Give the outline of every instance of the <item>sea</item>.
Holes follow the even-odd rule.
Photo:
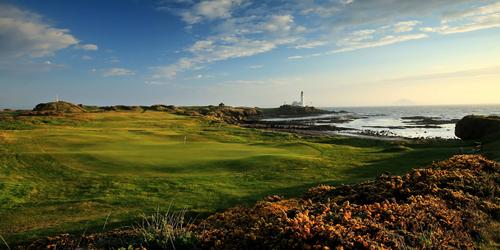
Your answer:
[[[344,111],[339,113],[305,117],[283,118],[277,118],[271,120],[305,120],[320,121],[320,124],[327,124],[346,129],[338,133],[349,135],[376,135],[390,137],[421,138],[433,138],[456,139],[454,131],[456,120],[468,115],[496,115],[500,116],[500,105],[449,105],[447,106],[401,106],[379,107],[330,107],[321,109],[333,111]],[[423,117],[430,118],[444,124],[435,124],[431,126],[414,123],[416,120],[408,119],[412,117]],[[328,123],[329,118],[333,121],[342,119],[345,118],[346,122],[334,122]],[[325,120],[321,121],[322,117]]]

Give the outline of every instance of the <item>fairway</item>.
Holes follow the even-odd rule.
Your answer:
[[[171,205],[177,209],[186,208],[194,215],[202,216],[238,204],[250,204],[270,194],[297,195],[310,187],[322,183],[350,183],[367,179],[386,171],[397,174],[417,166],[422,166],[434,160],[444,159],[457,151],[456,142],[445,142],[438,144],[408,144],[403,147],[394,142],[374,141],[341,137],[306,138],[292,134],[247,129],[219,123],[214,123],[195,117],[179,116],[163,112],[105,112],[81,114],[61,117],[25,117],[15,123],[17,127],[9,126],[0,130],[0,234],[12,241],[65,232],[73,232],[102,229],[105,221],[108,227],[119,225],[131,225],[141,213],[146,213],[157,208],[166,209]]]

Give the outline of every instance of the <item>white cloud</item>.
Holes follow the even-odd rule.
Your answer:
[[[28,56],[31,57],[40,57],[53,55],[57,51],[79,43],[78,40],[66,29],[54,28],[44,22],[40,16],[34,13],[22,10],[16,7],[10,5],[0,4],[0,57],[4,59],[8,58]]]
[[[103,71],[102,74],[105,77],[124,76],[135,75],[135,72],[128,69],[122,68],[111,68]]]
[[[83,60],[92,60],[92,57],[87,55],[84,55],[80,58]]]
[[[214,46],[214,41],[210,40],[201,40],[196,42],[187,50],[191,52],[191,53],[195,53],[201,51],[209,51],[213,50]]]
[[[385,34],[387,31],[385,26],[378,29],[360,30],[352,32],[345,37],[341,39],[337,42],[337,49],[328,51],[325,53],[316,53],[308,55],[301,55],[289,56],[288,59],[293,60],[302,59],[321,56],[334,54],[362,49],[386,46],[407,41],[421,39],[429,37],[427,34],[421,33],[398,35],[397,33],[393,33]]]
[[[185,76],[184,80],[194,80],[207,79],[214,78],[214,76],[209,74],[195,74],[197,75],[186,77]]]
[[[196,4],[189,9],[184,11],[180,13],[183,21],[189,24],[195,24],[200,22],[204,20],[204,19],[211,20],[227,18],[231,17],[231,12],[233,8],[241,4],[243,0],[209,0],[207,1],[202,1]]]
[[[157,67],[153,76],[154,79],[165,78],[171,79],[175,78],[178,73],[186,70],[191,68],[191,67],[195,65],[195,63],[193,59],[187,58],[182,58],[177,61],[177,63],[161,67]]]
[[[436,28],[430,27],[423,27],[419,29],[420,31],[425,32],[436,32]]]
[[[341,0],[342,3],[346,5],[348,5],[354,2],[354,0]]]
[[[270,17],[269,21],[263,24],[263,29],[268,32],[289,32],[292,28],[294,24],[294,20],[293,16],[289,15],[274,15]]]
[[[297,41],[295,25],[292,15],[270,15],[265,17],[253,18],[233,18],[229,19],[218,28],[219,34],[199,40],[184,50],[192,54],[189,56],[184,56],[174,63],[169,65],[157,67],[154,70],[153,79],[165,78],[174,79],[181,72],[205,67],[208,64],[220,61],[237,58],[248,57],[268,52],[282,45],[291,44]]]
[[[161,67],[157,67],[153,76],[154,79],[163,78],[167,78],[171,79],[175,78],[178,73],[190,69],[194,69],[198,67],[203,67],[202,65],[224,60],[243,57],[246,57],[267,52],[275,48],[279,45],[291,42],[287,39],[283,40],[278,39],[269,41],[261,40],[237,39],[233,41],[225,43],[217,40],[217,44],[213,44],[208,48],[204,50],[193,49],[193,47],[187,50],[198,52],[192,57],[186,57],[179,59],[176,63]]]
[[[287,45],[287,48],[310,49],[326,46],[330,47],[309,55],[292,55],[287,59],[300,59],[361,49],[385,46],[407,41],[427,38],[430,32],[448,33],[469,31],[489,27],[498,27],[498,22],[495,10],[497,5],[485,6],[469,10],[463,10],[464,6],[472,6],[473,0],[400,1],[396,0],[365,1],[347,0],[323,1],[284,1],[276,5],[260,1],[230,0],[180,1],[165,7],[170,11],[176,10],[188,27],[204,29],[206,25],[210,25],[205,37],[197,37],[197,41],[182,50],[183,55],[171,64],[155,67],[149,80],[168,79],[173,80],[182,72],[195,71],[215,62],[226,60],[253,56],[272,51],[281,46]],[[460,23],[443,23],[442,27],[432,27],[431,23],[436,23],[437,19],[446,16],[450,20],[455,20],[460,17]],[[444,14],[445,9],[460,10],[462,8],[462,12]],[[423,17],[420,19],[414,19],[410,17]],[[335,49],[330,48],[336,45]]]
[[[76,48],[89,51],[96,51],[98,50],[98,46],[94,44],[80,44],[76,46]]]
[[[310,49],[320,47],[325,45],[329,43],[326,41],[311,41],[309,42],[303,43],[296,46],[294,47],[297,49]]]
[[[495,3],[479,7],[466,9],[464,10],[459,11],[447,12],[443,14],[443,22],[448,22],[452,21],[466,18],[471,17],[483,15],[487,15],[496,13],[500,12],[500,2],[496,2],[498,3]]]
[[[413,20],[411,21],[409,21],[399,22],[394,25],[394,31],[397,33],[409,32],[413,30],[415,26],[421,24],[421,21]]]
[[[341,48],[334,50],[328,52],[328,54],[332,54],[350,51],[361,49],[385,46],[402,42],[426,38],[429,36],[425,34],[419,33],[418,34],[398,35],[390,35],[384,36],[380,38],[368,40],[364,39],[360,41],[354,40],[346,40],[341,44]]]
[[[448,25],[444,25],[437,29],[436,31],[442,34],[448,34],[468,32],[484,29],[495,28],[500,27],[500,13],[496,13],[490,15],[484,16],[480,16],[476,17],[468,23],[464,24],[455,25],[455,26]]]
[[[374,34],[378,31],[374,29],[369,29],[367,30],[361,30],[355,31],[343,38],[338,40],[337,43],[338,46],[351,46],[354,44],[358,44],[363,41],[370,40],[374,38]]]
[[[495,28],[500,27],[500,2],[488,5],[452,12],[445,13],[441,21],[441,25],[437,27],[426,27],[421,29],[422,31],[429,32],[436,32],[442,34],[448,34],[468,32],[484,29]]]

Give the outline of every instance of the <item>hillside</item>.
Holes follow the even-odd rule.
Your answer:
[[[68,102],[62,101],[56,101],[58,102],[54,102],[42,103],[39,104],[32,110],[38,113],[83,113],[87,111],[82,107]]]
[[[269,195],[295,196],[320,183],[334,184],[359,182],[388,171],[398,175],[416,166],[423,166],[433,161],[447,158],[464,145],[457,141],[443,142],[385,142],[335,136],[313,137],[243,128],[225,123],[215,123],[200,116],[178,115],[163,111],[100,111],[80,113],[65,113],[54,116],[30,116],[5,113],[0,124],[0,209],[0,234],[11,243],[62,233],[99,232],[105,223],[107,229],[134,224],[140,214],[151,213],[159,206],[162,210],[187,208],[189,213],[198,218],[240,204],[249,205]]]
[[[123,246],[144,247],[148,249],[170,249],[173,243],[177,249],[368,249],[438,249],[495,248],[499,246],[500,225],[498,220],[500,181],[500,167],[497,163],[476,155],[458,155],[444,161],[434,163],[427,168],[415,169],[402,176],[381,175],[374,180],[354,185],[342,185],[338,186],[322,185],[309,189],[302,197],[286,199],[280,196],[270,196],[250,207],[239,206],[213,215],[198,223],[169,227],[168,226],[183,220],[184,214],[153,215],[152,219],[168,219],[167,225],[151,221],[151,226],[116,230],[106,233],[97,233],[82,237],[66,235],[44,239],[31,243],[31,247],[47,246],[74,247],[78,245],[93,248],[111,248]]]

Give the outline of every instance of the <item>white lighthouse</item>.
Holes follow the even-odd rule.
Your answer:
[[[302,90],[300,93],[300,101],[294,101],[292,102],[292,106],[300,107],[304,107],[306,106],[304,97],[304,93]]]

